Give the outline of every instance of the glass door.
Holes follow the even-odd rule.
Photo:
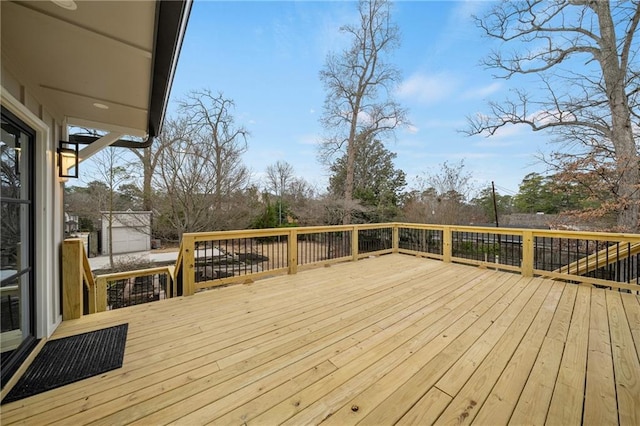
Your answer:
[[[0,237],[0,349],[2,372],[2,386],[5,382],[5,374],[11,373],[12,366],[26,347],[31,345],[34,340],[35,330],[33,248],[33,155],[35,132],[2,107],[0,150],[0,214],[1,220]]]

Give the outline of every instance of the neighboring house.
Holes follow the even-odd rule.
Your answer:
[[[151,250],[151,216],[152,212],[148,211],[113,211],[115,212],[101,211],[102,230],[101,234],[102,242],[102,254],[109,254],[111,245],[113,248],[112,254],[118,254]],[[112,229],[112,234],[109,233],[109,225]],[[110,240],[110,236],[113,240],[112,245]],[[109,218],[111,213],[111,225]]]
[[[500,217],[500,226],[506,227],[517,228],[544,229],[550,229],[552,224],[556,221],[558,216],[554,214],[547,214],[541,213],[537,214],[533,213],[515,213]]]
[[[74,214],[70,214],[65,212],[64,214],[65,216],[65,235],[69,235],[78,231],[79,227],[78,228],[79,222],[79,216]]]
[[[557,214],[546,214],[542,213],[532,214],[514,214],[506,215],[500,219],[500,225],[504,227],[519,228],[542,229],[562,230],[585,231],[600,231],[614,228],[616,224],[609,219],[603,218],[585,219],[575,215]]]
[[[1,272],[2,330],[0,341],[3,386],[33,348],[37,339],[49,337],[62,320],[61,304],[61,247],[65,232],[65,217],[63,209],[63,175],[79,167],[68,167],[59,148],[69,148],[72,162],[77,156],[81,162],[109,145],[137,147],[148,146],[161,129],[172,80],[192,1],[88,1],[52,0],[35,2],[1,1],[1,96],[2,130],[0,143],[2,223]],[[86,128],[98,131],[103,137],[88,137],[69,134],[69,128]],[[78,157],[73,146],[59,141],[82,144]],[[5,322],[5,309],[11,307],[11,322]],[[131,136],[144,142],[131,142]]]

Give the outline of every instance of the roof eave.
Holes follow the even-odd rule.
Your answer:
[[[150,94],[148,113],[148,137],[146,143],[149,144],[161,131],[179,55],[191,9],[192,0],[174,0],[170,1],[157,1],[154,37],[154,47]]]

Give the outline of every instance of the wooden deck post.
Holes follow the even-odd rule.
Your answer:
[[[83,312],[83,241],[79,239],[69,239],[63,241],[62,252],[62,273],[63,295],[63,311],[62,309],[63,320],[68,320],[80,318]]]
[[[96,312],[103,312],[107,310],[107,282],[105,278],[96,278],[95,293],[96,301],[95,305],[96,309]]]
[[[88,258],[87,254],[84,248],[84,243],[81,244],[83,272],[83,283],[88,287],[88,306],[90,314],[106,310],[106,292],[101,293],[97,287],[95,281]],[[104,296],[104,300],[97,299]],[[99,310],[101,306],[105,307]]]
[[[534,268],[534,239],[532,231],[523,231],[522,264],[521,266],[522,270],[522,276],[527,277],[532,277]]]
[[[398,253],[399,251],[399,225],[396,223],[394,223],[392,229],[392,253]]]
[[[351,241],[352,249],[352,258],[353,262],[358,260],[358,251],[359,253],[358,244],[358,237],[359,229],[355,224],[352,228],[352,237]]]
[[[288,237],[288,274],[297,274],[297,256],[298,252],[297,237],[297,231],[294,229],[290,229]]]
[[[183,296],[192,296],[195,292],[195,238],[190,236],[183,236],[183,241],[182,241],[184,249],[182,270],[183,284]]]
[[[177,281],[175,271],[175,266],[171,265],[167,267],[166,279],[167,277],[168,282],[166,290],[167,297],[172,298],[177,296]]]
[[[89,314],[92,314],[100,311],[97,310],[97,286],[93,286],[88,288],[88,302]]]
[[[443,261],[451,263],[452,253],[452,232],[450,226],[444,226],[443,229]]]

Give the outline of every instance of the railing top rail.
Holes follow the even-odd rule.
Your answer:
[[[360,229],[392,228],[395,224],[393,223],[382,223],[378,224],[363,224],[341,225],[298,227],[275,228],[261,229],[234,230],[224,231],[214,231],[190,233],[183,234],[183,238],[192,238],[196,241],[200,241],[209,240],[215,238],[224,239],[245,238],[262,237],[281,236],[289,234],[291,231],[295,231],[299,234],[303,234],[325,232],[332,232],[349,231],[355,228]]]
[[[385,229],[392,228],[396,225],[393,223],[375,223],[371,224],[362,224],[354,225],[359,229]]]
[[[110,280],[117,279],[132,278],[160,273],[169,273],[171,276],[171,267],[174,267],[174,265],[167,265],[165,266],[127,271],[97,275],[95,278],[98,279],[105,279]]]
[[[398,227],[412,229],[418,229],[437,230],[441,230],[445,227],[443,225],[423,224],[419,223],[394,223],[391,225]]]
[[[229,239],[242,238],[265,237],[287,235],[290,228],[270,228],[268,229],[253,229],[241,230],[219,231],[215,231],[191,233],[187,233],[183,234],[183,241],[186,239],[192,239],[195,241],[204,241],[214,239]]]
[[[560,238],[589,239],[608,241],[631,242],[640,242],[640,234],[604,232],[585,231],[554,230],[521,228],[493,227],[458,225],[442,225],[395,222],[388,223],[341,225],[257,229],[203,232],[195,233],[184,233],[183,238],[192,238],[196,241],[204,241],[214,239],[253,238],[288,235],[292,230],[299,234],[306,234],[324,232],[334,232],[347,231],[355,229],[377,229],[395,227],[399,227],[415,229],[448,230],[459,232],[491,233],[505,235],[522,235],[526,232],[531,232],[534,236]]]
[[[88,259],[87,254],[84,248],[84,243],[82,243],[82,256],[83,268],[84,278],[86,279],[88,287],[91,288],[95,287],[95,283],[94,276],[92,272],[90,264]]]
[[[181,241],[179,248],[177,257],[176,261],[174,265],[174,277],[177,272],[181,269],[184,252],[184,246],[182,242]]]
[[[395,226],[422,229],[449,229],[453,231],[466,232],[478,232],[517,235],[521,235],[525,232],[531,232],[535,236],[540,236],[558,238],[589,239],[606,241],[635,242],[640,242],[640,234],[606,232],[586,231],[554,230],[542,229],[495,227],[456,225],[439,225],[408,223],[394,223]]]
[[[571,231],[549,230],[533,230],[534,236],[540,236],[558,238],[591,239],[595,240],[623,242],[635,243],[640,241],[640,234],[620,233],[603,232],[583,231]]]

